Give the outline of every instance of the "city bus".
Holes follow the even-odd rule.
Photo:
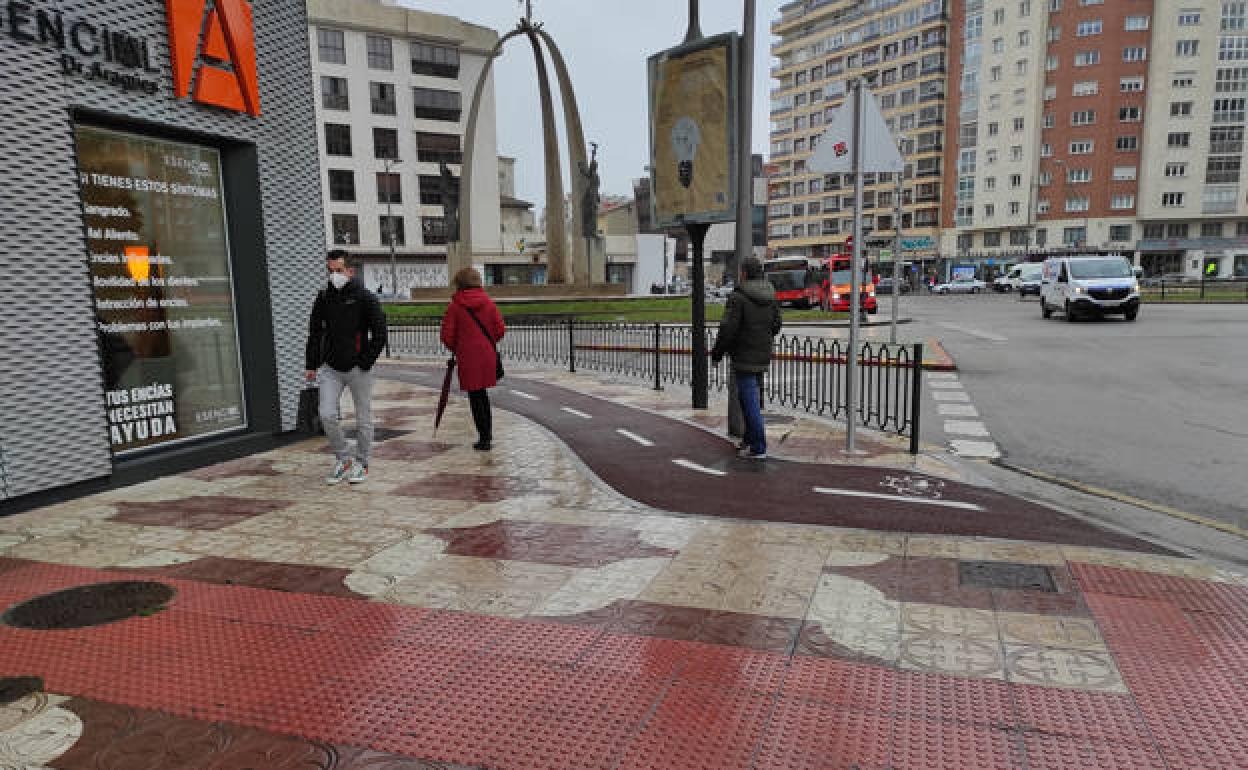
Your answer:
[[[777,301],[781,304],[804,308],[819,306],[822,302],[822,288],[823,276],[818,268],[812,266],[806,257],[797,256],[771,259],[764,262],[764,277],[775,289]]]

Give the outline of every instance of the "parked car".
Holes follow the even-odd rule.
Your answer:
[[[882,277],[876,287],[876,294],[885,294],[892,295],[894,286],[893,278],[889,277]],[[901,294],[906,294],[911,292],[911,286],[906,280],[902,279],[898,284],[899,289]]]
[[[1042,317],[1047,319],[1056,311],[1062,311],[1069,322],[1081,316],[1102,316],[1108,314],[1122,314],[1127,321],[1134,321],[1138,314],[1140,302],[1139,283],[1130,264],[1121,256],[1065,256],[1046,259],[1043,268],[1041,302]]]
[[[1016,265],[1008,268],[999,276],[994,280],[992,285],[994,290],[999,293],[1007,293],[1017,289],[1017,284],[1015,281],[1023,265]]]
[[[1165,274],[1151,276],[1144,279],[1140,282],[1142,286],[1149,287],[1159,287],[1163,285],[1174,285],[1195,282],[1199,279],[1189,278],[1185,273],[1169,273]]]
[[[1015,277],[1015,287],[1018,291],[1020,299],[1029,295],[1041,296],[1043,265],[1039,263],[1030,263],[1018,266],[1018,273]]]
[[[985,282],[978,279],[971,278],[969,279],[958,279],[944,283],[937,284],[933,291],[938,294],[971,293],[976,294],[986,290],[987,286]]]

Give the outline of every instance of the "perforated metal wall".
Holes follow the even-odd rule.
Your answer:
[[[6,26],[0,29],[0,265],[0,456],[3,460],[1,496],[14,497],[109,474],[113,465],[106,432],[101,365],[94,323],[72,135],[74,110],[87,110],[117,118],[182,130],[257,146],[266,254],[235,253],[234,260],[267,258],[283,428],[294,428],[307,311],[319,280],[324,241],[306,12],[303,0],[253,0],[262,117],[255,118],[174,99],[170,73],[165,0],[32,0],[32,8],[59,11],[68,19],[114,26],[149,42],[160,90],[154,97],[62,74],[56,47],[14,40]]]

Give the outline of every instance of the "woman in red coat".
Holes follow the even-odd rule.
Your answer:
[[[455,292],[444,316],[441,327],[441,341],[453,354],[458,363],[460,388],[468,393],[473,419],[480,438],[472,447],[481,451],[490,451],[492,442],[492,419],[487,389],[497,384],[497,363],[496,345],[505,335],[505,325],[497,308],[482,287],[482,276],[474,268],[463,268],[451,279]]]

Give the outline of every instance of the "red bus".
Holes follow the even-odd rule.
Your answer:
[[[784,305],[806,308],[821,305],[823,276],[818,268],[812,266],[807,258],[799,256],[772,259],[764,261],[764,277],[774,286],[777,301]]]

